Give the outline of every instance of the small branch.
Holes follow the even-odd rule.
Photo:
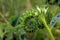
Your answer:
[[[0,15],[4,20],[7,24],[10,24],[1,12]]]

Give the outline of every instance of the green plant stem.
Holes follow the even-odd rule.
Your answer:
[[[4,16],[1,12],[0,15],[4,20],[7,24],[7,25],[12,26]]]
[[[0,13],[0,15],[4,20],[8,25],[9,23],[2,13]]]
[[[52,40],[56,40],[55,39],[51,31],[51,30],[47,24],[44,17],[40,17],[42,21],[45,26],[45,27],[50,35]]]

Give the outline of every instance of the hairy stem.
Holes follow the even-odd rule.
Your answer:
[[[52,40],[55,40],[50,28],[49,27],[46,22],[44,16],[40,17],[42,21],[45,26],[45,28],[46,28],[48,32],[51,37]]]

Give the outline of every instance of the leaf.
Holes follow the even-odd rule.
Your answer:
[[[58,20],[60,20],[60,13],[58,14],[51,20],[50,25],[51,26],[53,26],[51,28],[55,25]]]

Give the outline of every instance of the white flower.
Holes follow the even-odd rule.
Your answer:
[[[36,7],[39,12],[41,13],[41,10],[38,6]]]
[[[41,14],[41,11],[45,13],[46,15],[46,13],[48,9],[49,8],[39,8],[37,5],[37,9]]]
[[[46,13],[48,9],[49,8],[44,8],[41,10],[43,10],[45,14],[46,14]]]

